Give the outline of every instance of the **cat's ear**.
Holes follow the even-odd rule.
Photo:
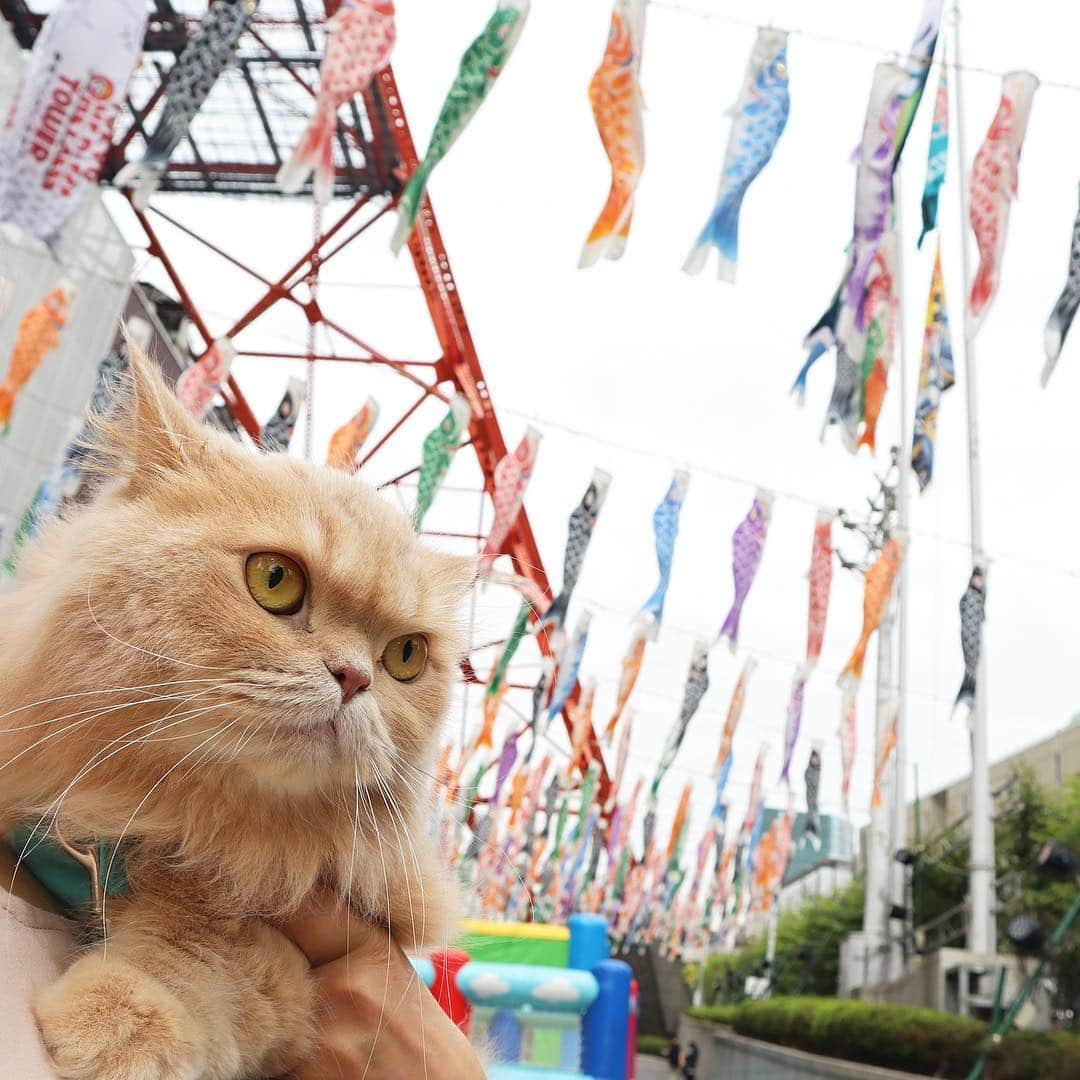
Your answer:
[[[479,561],[475,556],[467,557],[431,552],[434,563],[434,576],[440,592],[452,603],[459,602],[470,594],[478,581],[480,569]]]
[[[181,406],[164,380],[159,369],[124,327],[125,349],[128,359],[127,377],[117,386],[116,407],[96,422],[95,441],[112,471],[126,476],[133,491],[138,492],[166,480],[185,467],[207,443],[207,432]]]

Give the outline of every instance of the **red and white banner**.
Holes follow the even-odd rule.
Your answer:
[[[114,121],[124,101],[127,85],[141,52],[147,19],[146,0],[60,0],[42,27],[0,137],[0,222],[12,222],[55,249],[62,227],[81,202],[88,185],[96,181],[111,140]]]

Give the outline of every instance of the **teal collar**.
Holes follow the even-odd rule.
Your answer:
[[[77,910],[92,909],[95,905],[94,881],[90,868],[59,844],[51,834],[42,835],[30,826],[23,826],[8,834],[7,842],[14,853],[58,903],[66,909]],[[113,845],[103,842],[86,850],[95,864],[103,882],[105,895],[112,897],[123,895],[128,889],[124,860]]]

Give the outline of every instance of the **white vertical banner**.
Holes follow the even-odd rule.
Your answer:
[[[114,121],[124,101],[126,89],[142,48],[148,10],[144,0],[60,0],[41,28],[0,137],[0,222],[14,222],[30,235],[56,248],[61,230],[99,176],[102,162],[111,142]]]

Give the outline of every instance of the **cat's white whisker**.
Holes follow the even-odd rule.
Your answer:
[[[64,800],[78,782],[86,777],[92,771],[126,748],[151,739],[157,731],[152,731],[136,739],[130,739],[135,732],[147,727],[158,728],[164,718],[157,718],[137,725],[118,736],[92,754],[69,783],[46,809],[32,829],[17,859],[11,881],[12,887],[21,864],[47,837],[48,829],[45,829],[33,848],[28,847],[34,840],[38,830],[49,817],[56,821]],[[181,715],[174,723],[167,725],[166,729],[176,726],[192,716],[211,710],[201,708]],[[181,705],[189,703],[199,694],[190,696],[169,712],[165,718],[171,717]],[[123,744],[109,754],[105,752],[118,743]],[[207,688],[199,693],[209,693],[214,688]],[[209,708],[221,707],[216,705]]]
[[[168,777],[177,768],[202,747],[233,727],[239,721],[234,719],[216,730],[212,735],[183,756],[167,770],[149,789],[132,812],[118,838],[102,880],[102,904],[101,919],[103,938],[103,958],[106,954],[107,944],[107,895],[108,882],[117,854],[130,827],[138,813],[157,789]]]
[[[67,694],[57,695],[24,704],[0,714],[0,721],[18,713],[60,701],[81,697],[106,695],[115,693],[140,691],[175,685],[195,683],[213,683],[219,680],[205,678],[193,679],[176,679],[127,687],[114,687],[97,690],[90,690]],[[0,732],[4,733],[24,730],[54,722],[53,719],[19,727],[3,727]]]
[[[91,601],[91,593],[94,575],[91,571],[87,583],[86,606],[91,619],[97,629],[108,638],[125,647],[153,658],[182,666],[206,670],[223,671],[228,669],[224,666],[218,665],[207,665],[181,660],[134,644],[123,639],[106,629],[100,622],[93,609]]]
[[[94,720],[118,711],[159,702],[181,699],[184,695],[155,695],[153,697],[101,707],[95,706],[56,718],[51,722],[57,722],[75,717],[84,717],[58,730],[52,731],[27,746],[0,765],[0,773],[28,753],[44,743],[67,733]]]
[[[410,911],[413,947],[418,944],[408,872],[405,862],[405,851],[402,845],[402,836],[408,845],[417,879],[421,902],[421,925],[426,936],[428,929],[426,899],[422,876],[415,848],[397,801],[389,785],[376,765],[374,769],[377,781],[383,793],[386,804],[392,815],[391,819],[398,842],[399,854],[405,879]],[[417,974],[416,979],[418,996],[422,1059],[425,1080],[428,1078],[428,1071],[426,1045],[426,1031],[424,1013],[424,990],[422,982]],[[397,821],[402,825],[399,833]],[[396,769],[391,758],[391,767]]]
[[[379,1019],[369,1055],[360,1080],[365,1080],[373,1060],[379,1036],[382,1029],[389,989],[392,950],[393,946],[392,931],[390,891],[384,851],[375,811],[369,794],[361,788],[358,771],[354,769],[355,782],[365,799],[375,833],[382,866],[385,891],[387,926],[387,958],[383,997],[381,1002]]]

